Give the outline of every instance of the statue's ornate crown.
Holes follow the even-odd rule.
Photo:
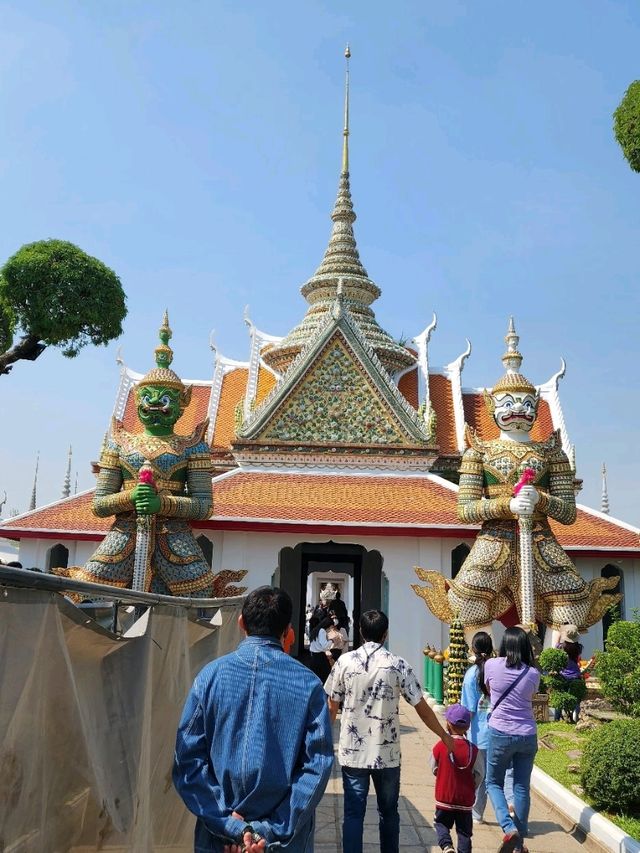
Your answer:
[[[492,395],[509,392],[529,393],[536,397],[537,391],[534,385],[523,375],[519,372],[523,358],[517,348],[519,341],[519,337],[516,333],[513,318],[511,316],[505,341],[507,348],[501,359],[507,372],[496,382],[491,392]]]
[[[173,352],[168,343],[172,336],[172,331],[169,325],[168,311],[165,311],[162,325],[159,332],[160,345],[154,349],[155,355],[156,367],[149,371],[138,383],[136,389],[137,395],[144,386],[160,385],[180,391],[181,399],[181,408],[184,409],[189,404],[191,397],[191,386],[185,386],[180,378],[170,367],[173,357]]]

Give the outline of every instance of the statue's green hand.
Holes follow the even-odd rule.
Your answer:
[[[156,514],[160,511],[161,502],[159,497],[151,486],[146,484],[138,484],[134,489],[131,496],[137,513],[145,515]]]

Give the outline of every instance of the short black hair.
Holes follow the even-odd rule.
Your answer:
[[[379,610],[368,610],[361,615],[359,624],[362,637],[365,641],[368,641],[381,643],[388,630],[389,623],[386,614]]]
[[[528,666],[533,665],[533,654],[527,633],[520,627],[514,626],[506,629],[501,642],[500,651],[500,656],[506,658],[506,667],[511,668],[519,668],[522,663]]]
[[[250,592],[243,603],[242,616],[246,633],[251,636],[266,636],[280,638],[291,621],[293,606],[292,601],[288,593],[281,589],[269,586],[262,586]]]

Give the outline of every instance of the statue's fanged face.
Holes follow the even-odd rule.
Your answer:
[[[506,432],[530,432],[535,421],[537,408],[537,397],[529,393],[510,392],[512,393],[500,393],[493,395],[494,411],[494,419],[500,430]]]
[[[144,426],[150,428],[173,428],[181,413],[181,399],[179,390],[160,386],[147,385],[139,389],[137,396],[137,403],[138,417]]]

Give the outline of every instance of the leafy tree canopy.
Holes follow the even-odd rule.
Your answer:
[[[74,357],[87,344],[105,344],[122,334],[122,324],[127,312],[125,295],[118,276],[103,263],[69,242],[51,239],[25,245],[6,261],[0,272],[0,374],[8,372],[12,363],[22,358],[33,359],[48,345],[60,347],[66,357]],[[23,334],[23,339],[12,347],[13,335],[18,330]]]
[[[629,86],[620,104],[614,113],[614,130],[616,138],[622,149],[623,153],[631,168],[636,172],[640,172],[640,79]]]

